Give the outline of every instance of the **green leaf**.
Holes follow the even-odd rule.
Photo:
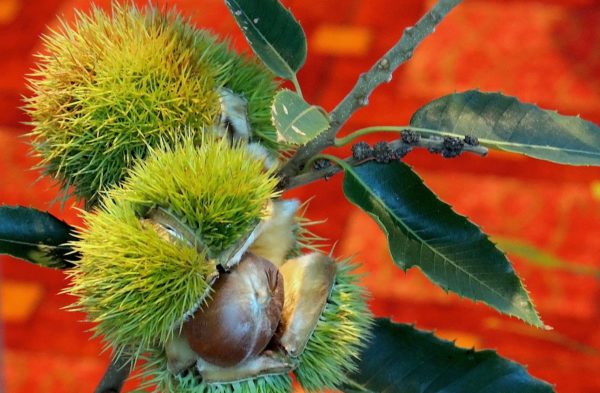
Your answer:
[[[66,256],[72,249],[64,244],[74,239],[72,227],[48,213],[31,208],[6,206],[0,206],[0,254],[7,254],[42,266],[60,269],[73,267],[71,260],[77,259],[74,255]]]
[[[485,93],[472,90],[467,92],[448,95],[435,100],[421,108],[413,116],[409,124],[415,127],[429,129],[430,133],[454,136],[469,135],[477,137],[482,144],[488,147],[527,155],[532,157],[564,164],[577,165],[600,165],[600,128],[592,123],[578,117],[564,116],[553,111],[543,110],[534,105],[523,103],[512,97],[508,97],[498,93]]]
[[[507,258],[476,225],[454,212],[451,207],[438,199],[435,195],[408,166],[398,161],[384,165],[370,162],[356,167],[343,163],[345,173],[343,186],[346,197],[373,217],[387,235],[391,254],[395,262],[404,270],[417,266],[435,283],[445,289],[474,300],[482,301],[504,313],[518,317],[527,322],[540,327],[544,326],[536,312],[525,290]]]
[[[283,7],[278,0],[226,0],[227,5],[256,55],[278,76],[288,79],[295,79],[295,75],[305,62],[307,49],[306,38],[303,30],[290,11]]]
[[[482,393],[514,392],[523,393],[548,393],[553,392],[552,386],[529,375],[523,366],[501,357],[494,351],[488,350],[478,351],[459,348],[450,342],[438,339],[432,333],[421,331],[409,325],[393,323],[386,319],[378,319],[373,330],[374,338],[361,355],[357,370],[350,378],[357,384],[362,386],[362,391],[396,393],[438,392],[451,393],[475,392]],[[361,392],[360,386],[348,386],[343,392]]]
[[[307,103],[297,94],[288,90],[281,90],[275,97],[272,109],[272,117],[278,133],[278,139],[294,144],[304,144],[313,139],[329,127],[329,119],[325,111],[321,108],[316,106],[312,106]]]

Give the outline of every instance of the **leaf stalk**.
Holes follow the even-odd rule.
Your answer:
[[[361,75],[353,88],[331,113],[331,123],[329,129],[297,151],[293,157],[284,165],[279,174],[284,184],[286,180],[298,174],[304,167],[309,159],[326,148],[333,145],[335,141],[335,136],[356,110],[367,105],[369,96],[378,86],[389,81],[394,71],[402,64],[411,58],[415,49],[426,37],[430,35],[449,12],[461,2],[461,0],[440,0],[412,27],[406,28],[399,41],[372,66],[370,70]]]

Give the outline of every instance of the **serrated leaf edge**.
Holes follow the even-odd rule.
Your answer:
[[[515,270],[513,269],[515,276],[519,279],[520,287],[527,296],[527,300],[531,306],[535,319],[531,321],[520,317],[519,315],[498,310],[502,314],[513,316],[536,327],[547,329],[552,329],[543,323],[523,282]],[[506,299],[504,296],[486,284],[476,279],[470,274],[437,251],[426,242],[403,223],[403,221],[394,214],[394,217],[398,218],[404,228],[423,244],[424,244],[433,252],[449,262],[453,266],[457,269],[465,273],[469,279],[473,279],[477,282],[497,295],[501,298]],[[449,291],[432,278],[416,264],[408,266],[403,263],[404,266],[398,266],[405,271],[414,266],[420,270],[433,282],[442,288],[445,292]],[[455,212],[452,206],[441,200],[434,194],[437,200],[441,203],[447,206],[457,215],[463,218],[471,224],[481,230],[480,226],[472,222],[465,216]],[[504,251],[497,247],[497,244],[490,240],[489,236],[485,232],[481,231],[485,238],[499,250],[505,258],[512,268],[512,264]],[[467,298],[476,302],[481,302],[486,304],[496,310],[498,309],[484,300],[475,300],[462,295],[454,291],[450,291],[462,298]],[[371,213],[367,212],[378,224],[386,234],[389,243],[389,235],[379,219]],[[350,165],[339,161],[338,163],[343,167],[345,171],[350,171],[355,173]],[[376,198],[378,202],[385,205],[379,196],[369,191],[369,194]],[[369,189],[358,175],[354,175],[367,190]],[[417,175],[422,184],[429,189],[423,181],[420,176]],[[406,164],[405,164],[412,172],[412,167]],[[512,304],[512,300],[508,299],[509,304]],[[349,201],[359,207],[353,201]]]
[[[576,116],[564,115],[555,110],[544,109],[536,104],[524,102],[514,96],[506,95],[499,91],[491,92],[484,92],[477,89],[472,89],[461,92],[457,92],[437,98],[424,105],[415,112],[409,122],[412,126],[414,117],[430,104],[436,101],[451,97],[453,95],[460,95],[472,93],[476,93],[488,96],[494,95],[506,98],[514,99],[518,104],[539,110],[551,116],[560,116],[566,120],[570,120],[582,122],[590,122],[583,119],[578,115]],[[571,148],[561,148],[548,145],[536,145],[512,142],[495,140],[484,138],[478,138],[479,142],[486,147],[495,148],[517,154],[520,153],[502,147],[502,146],[511,147],[529,148],[533,150],[537,149],[551,151],[566,152],[585,156],[600,157],[600,154]],[[423,128],[411,127],[412,130],[418,133],[432,135],[438,135],[456,137],[463,137],[466,133],[459,133]],[[539,160],[557,162],[557,161],[534,157]],[[578,165],[576,164],[567,164],[570,165]],[[561,164],[568,165],[561,162]]]
[[[391,318],[377,318],[376,322],[384,322],[388,325],[384,327],[388,329],[391,327],[407,326],[415,330],[415,334],[423,335],[438,342],[438,344],[451,346],[456,350],[461,351],[472,352],[476,354],[484,354],[489,353],[514,366],[522,368],[529,377],[547,385],[554,391],[556,386],[555,384],[548,383],[548,382],[535,377],[528,372],[528,366],[524,364],[521,364],[510,359],[499,355],[497,351],[492,349],[488,349],[476,350],[475,347],[468,348],[460,347],[455,344],[455,340],[450,341],[435,335],[435,330],[430,331],[430,330],[421,329],[417,328],[415,323],[397,323],[391,320]],[[365,387],[363,393],[375,393]],[[362,387],[362,384],[352,381],[357,387]]]
[[[272,120],[277,130],[278,140],[294,144],[298,144],[298,142],[292,141],[285,137],[284,132],[291,129],[294,133],[305,136],[306,134],[293,125],[299,122],[297,121],[307,114],[311,113],[312,111],[316,111],[327,121],[327,125],[318,131],[312,139],[318,136],[330,126],[330,119],[328,114],[321,106],[312,105],[307,102],[299,95],[297,93],[290,90],[284,89],[277,93],[273,101],[272,110]],[[276,107],[276,101],[279,96],[288,93],[293,94],[307,106],[307,108],[303,110],[291,120],[284,130],[277,129],[277,123],[276,118],[278,114]]]

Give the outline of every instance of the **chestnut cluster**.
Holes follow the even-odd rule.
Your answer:
[[[175,376],[192,368],[199,373],[203,383],[230,383],[266,375],[288,374],[300,365],[302,355],[323,313],[334,286],[336,275],[336,262],[323,254],[315,253],[288,260],[278,267],[269,260],[247,251],[238,264],[228,271],[222,271],[213,284],[210,298],[182,324],[179,335],[166,345],[169,371]]]
[[[264,66],[234,52],[212,35],[196,28],[176,12],[116,4],[110,14],[95,8],[89,15],[79,14],[72,26],[66,24],[46,37],[45,48],[31,82],[32,96],[25,105],[34,126],[31,136],[42,169],[62,186],[64,192],[85,200],[84,222],[71,246],[81,257],[69,272],[70,284],[66,291],[76,299],[69,309],[86,313],[95,335],[101,337],[115,356],[125,355],[134,359],[146,358],[143,374],[163,393],[291,393],[291,372],[308,392],[342,385],[368,335],[372,319],[365,302],[365,295],[351,264],[319,253],[297,256],[304,245],[298,238],[297,201],[281,201],[276,172],[278,153],[289,147],[279,143],[271,119],[271,104],[280,84]]]
[[[67,290],[79,298],[72,309],[87,312],[89,320],[97,323],[94,329],[117,354],[126,353],[136,359],[145,357],[143,376],[163,393],[291,393],[292,373],[306,391],[318,391],[343,385],[367,339],[372,320],[353,264],[316,252],[299,256],[301,248],[312,248],[304,242],[302,223],[296,216],[300,204],[293,200],[280,200],[274,191],[276,180],[264,166],[265,162],[241,144],[230,145],[226,140],[205,138],[199,147],[190,141],[158,151],[134,168],[124,185],[108,193],[100,209],[84,214],[87,226],[79,235],[74,247],[83,256],[71,273],[73,285]]]
[[[227,271],[221,269],[218,277],[213,283],[207,300],[178,327],[174,336],[165,346],[166,366],[171,384],[154,380],[163,390],[181,392],[220,391],[225,386],[263,381],[264,393],[289,393],[291,389],[290,374],[294,373],[297,379],[308,392],[337,387],[345,381],[345,374],[354,369],[354,359],[368,338],[371,316],[366,306],[364,290],[356,284],[357,277],[350,272],[354,267],[344,262],[338,262],[327,256],[317,252],[286,260],[272,262],[260,255],[246,250],[238,263]],[[222,391],[247,391],[232,389]]]
[[[293,375],[307,392],[339,387],[345,381],[368,338],[372,318],[366,305],[365,292],[351,262],[339,261],[319,252],[300,255],[300,249],[313,247],[304,242],[302,221],[296,217],[299,205],[298,201],[277,199],[273,194],[274,181],[261,162],[241,145],[230,146],[222,141],[207,139],[198,148],[189,143],[157,152],[134,170],[123,187],[111,190],[101,209],[85,214],[87,228],[80,233],[75,247],[83,256],[71,275],[73,284],[68,291],[79,298],[73,309],[87,312],[89,320],[96,321],[95,329],[116,353],[126,353],[136,359],[145,358],[141,375],[163,393],[291,393]],[[222,160],[229,165],[214,165]]]

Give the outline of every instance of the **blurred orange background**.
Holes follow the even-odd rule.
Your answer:
[[[384,238],[376,224],[343,199],[339,177],[291,192],[287,196],[313,200],[307,213],[311,219],[328,219],[314,231],[336,243],[335,253],[340,256],[355,255],[369,273],[366,282],[373,294],[372,308],[376,314],[436,331],[438,335],[465,347],[494,348],[502,355],[527,365],[533,375],[556,385],[557,392],[600,392],[600,284],[600,168],[566,167],[513,155],[492,152],[487,158],[466,155],[450,161],[418,151],[406,158],[434,191],[490,234],[507,250],[545,322],[555,330],[542,331],[434,287],[415,269],[403,274],[391,261]],[[412,113],[423,104],[441,95],[472,88],[503,93],[600,124],[600,3],[596,0],[465,0],[437,29],[388,83],[373,94],[368,107],[359,111],[345,128],[345,132],[367,125],[406,125]],[[0,302],[4,343],[1,355],[4,393],[92,392],[107,363],[109,355],[100,353],[100,341],[90,339],[81,315],[60,310],[72,301],[58,292],[65,286],[64,274],[1,256]],[[286,0],[307,33],[309,56],[299,76],[306,100],[330,111],[352,87],[360,72],[367,70],[433,2],[422,0],[322,0],[317,2]],[[52,202],[58,190],[47,180],[32,184],[39,174],[29,169],[35,162],[28,154],[26,117],[18,108],[27,92],[24,79],[33,64],[32,54],[40,49],[39,35],[57,22],[57,14],[71,20],[75,9],[89,9],[90,0],[0,0],[0,204],[31,206],[49,211],[74,225],[79,223],[71,202],[62,209]],[[157,4],[175,6],[199,25],[231,38],[238,49],[248,48],[221,0],[173,0]],[[110,1],[99,0],[95,3],[106,8]],[[372,142],[391,136],[371,137]],[[344,149],[335,154],[348,155]]]

